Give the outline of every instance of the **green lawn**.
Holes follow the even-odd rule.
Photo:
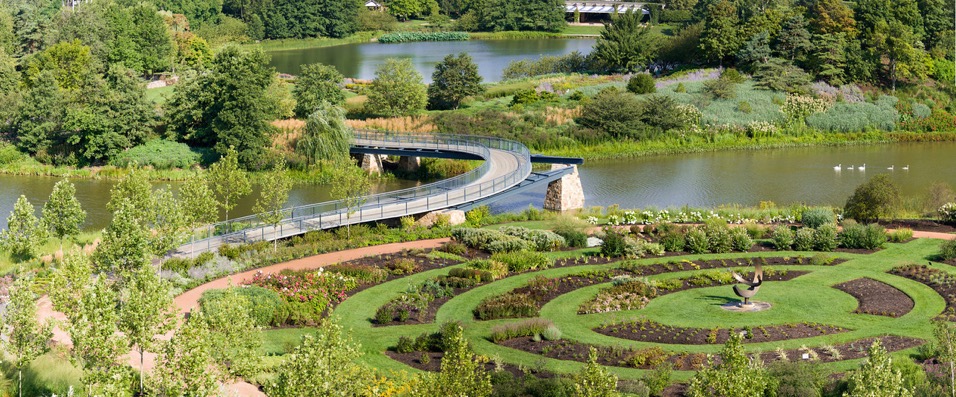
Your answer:
[[[597,333],[591,330],[608,322],[644,317],[669,325],[710,328],[783,324],[810,321],[848,328],[848,332],[817,337],[746,345],[749,351],[763,351],[840,343],[878,335],[891,334],[932,340],[932,330],[929,321],[944,310],[944,299],[925,285],[886,273],[890,268],[907,263],[925,263],[927,257],[938,251],[939,240],[919,239],[906,244],[888,244],[886,249],[870,255],[838,253],[832,255],[849,260],[837,266],[806,266],[776,267],[780,269],[806,270],[811,272],[787,282],[767,282],[756,299],[773,303],[773,309],[764,312],[747,314],[726,312],[717,306],[727,301],[737,299],[729,286],[693,289],[655,298],[645,309],[622,312],[582,315],[575,313],[580,304],[592,298],[605,284],[586,287],[558,297],[541,308],[541,317],[552,320],[568,340],[607,346],[636,347],[658,346],[671,351],[717,353],[721,345],[668,345],[619,339]],[[517,320],[476,321],[471,313],[481,300],[521,286],[537,275],[552,277],[619,266],[613,263],[605,265],[592,265],[557,268],[517,275],[472,289],[455,297],[441,307],[433,324],[381,327],[372,327],[370,320],[376,309],[411,286],[430,278],[447,273],[447,269],[438,269],[413,275],[364,290],[339,305],[336,312],[355,340],[361,343],[366,363],[381,370],[416,371],[382,354],[401,337],[436,331],[440,323],[460,320],[465,326],[465,332],[477,352],[510,363],[532,368],[544,364],[545,369],[561,373],[573,373],[582,367],[582,363],[549,359],[496,345],[487,340],[492,326]],[[916,305],[911,312],[899,318],[851,314],[857,304],[856,299],[830,286],[862,277],[869,277],[895,286],[914,299]],[[286,353],[305,330],[297,329],[268,330],[266,348],[270,354]],[[706,259],[785,256],[795,256],[802,253],[760,252],[643,259],[641,263],[650,264],[682,259]],[[831,371],[843,371],[857,367],[860,359],[824,364]],[[643,370],[613,367],[612,371],[624,378],[633,379],[642,376]],[[687,275],[694,272],[656,274],[653,278],[670,278]],[[557,257],[594,252],[593,250],[553,253]],[[693,372],[684,371],[675,373],[676,379],[688,379]],[[524,227],[545,227],[547,222],[527,222]],[[899,356],[913,353],[911,350],[894,353]],[[935,265],[948,271],[953,271],[949,266]]]
[[[162,105],[169,99],[173,92],[174,86],[165,86],[165,87],[149,89],[145,92],[146,99],[152,102],[157,105]]]

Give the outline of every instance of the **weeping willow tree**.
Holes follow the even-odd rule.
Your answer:
[[[302,135],[296,143],[296,151],[307,158],[309,165],[327,163],[338,163],[347,158],[352,137],[352,131],[345,123],[345,110],[328,102],[323,100],[318,105],[316,109],[308,118]]]

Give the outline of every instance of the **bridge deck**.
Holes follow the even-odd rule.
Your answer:
[[[484,199],[507,190],[525,180],[531,173],[530,152],[522,145],[516,142],[499,139],[443,135],[426,136],[396,135],[367,132],[358,132],[354,143],[362,145],[438,149],[446,151],[460,151],[480,156],[487,160],[479,168],[461,176],[411,189],[375,195],[366,196],[366,202],[350,215],[339,201],[292,208],[285,211],[287,217],[276,226],[262,224],[254,215],[218,223],[198,232],[190,242],[179,247],[173,255],[182,256],[194,256],[204,252],[217,250],[222,245],[274,240],[302,234],[309,231],[394,218],[460,206],[469,202]]]

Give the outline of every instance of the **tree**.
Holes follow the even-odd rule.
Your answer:
[[[148,232],[149,252],[156,256],[164,255],[178,246],[185,238],[185,233],[189,225],[180,201],[175,199],[171,191],[165,187],[153,192],[150,198],[152,208],[151,217],[145,220],[144,229]]]
[[[39,73],[32,85],[26,89],[22,103],[15,116],[12,127],[17,147],[25,152],[36,155],[41,162],[50,162],[48,152],[54,142],[55,134],[60,131],[65,117],[65,100],[52,71],[46,70]]]
[[[442,334],[445,352],[441,362],[441,368],[439,374],[431,374],[424,376],[421,382],[411,394],[416,397],[435,396],[453,396],[486,397],[491,395],[493,391],[490,373],[483,368],[488,358],[475,355],[463,335],[463,330],[460,325],[456,324],[446,329],[443,325],[443,330],[448,330],[448,335]]]
[[[249,312],[250,302],[231,287],[222,299],[218,299],[204,305],[204,318],[211,333],[206,342],[210,345],[211,353],[215,361],[229,374],[238,376],[251,375],[259,365],[259,353],[262,343],[262,336]]]
[[[859,369],[852,372],[848,377],[848,387],[842,396],[847,397],[864,397],[873,396],[896,397],[907,397],[912,396],[912,391],[904,387],[904,381],[901,373],[892,367],[892,360],[877,338],[868,350],[868,356]]]
[[[129,199],[124,198],[120,203],[118,209],[114,211],[113,218],[104,231],[102,241],[96,248],[93,254],[93,261],[99,271],[110,271],[120,273],[136,269],[149,264],[149,241],[147,232],[137,215],[137,210]]]
[[[152,387],[157,394],[168,396],[203,396],[216,395],[219,391],[218,380],[222,377],[215,364],[210,345],[211,331],[201,311],[193,311],[188,319],[175,332],[170,341],[164,343],[156,368],[153,372],[155,380]]]
[[[179,193],[177,199],[182,209],[184,218],[186,224],[193,227],[200,225],[216,222],[218,211],[218,205],[213,192],[209,187],[209,182],[204,174],[195,174],[188,177],[179,188]]]
[[[939,360],[949,365],[951,396],[956,397],[956,328],[951,322],[941,319],[937,319],[933,321],[934,329],[934,334],[937,340],[938,346],[938,352]]]
[[[149,214],[154,210],[151,198],[152,188],[145,170],[140,167],[136,163],[132,163],[128,168],[128,173],[115,185],[110,189],[110,199],[106,206],[108,210],[115,213],[121,209],[124,201],[128,201],[133,213],[137,214],[139,219],[145,220],[153,217]]]
[[[350,241],[350,218],[365,202],[365,196],[368,195],[371,185],[368,175],[362,170],[351,167],[337,168],[333,174],[331,192],[332,197],[343,202],[342,204],[344,208],[346,217],[347,237]]]
[[[844,207],[844,216],[863,222],[868,222],[891,216],[896,209],[900,201],[900,195],[899,188],[893,183],[888,174],[881,174],[857,187],[854,192],[848,199]]]
[[[644,14],[629,10],[625,13],[617,15],[612,21],[604,26],[594,48],[593,54],[594,58],[602,62],[612,70],[630,73],[646,69],[654,60],[660,46],[659,40],[650,32],[650,28],[642,25],[640,21]]]
[[[147,264],[131,272],[122,291],[119,312],[119,328],[125,335],[130,349],[136,348],[141,358],[139,379],[140,383],[140,393],[144,394],[144,359],[146,351],[154,351],[157,345],[156,336],[161,335],[172,329],[174,325],[174,308],[172,302],[170,287],[166,281],[160,279],[151,265]]]
[[[615,397],[620,395],[617,391],[617,376],[612,374],[605,368],[597,363],[597,350],[592,346],[589,351],[589,355],[587,363],[583,371],[575,375],[574,380],[574,389],[571,396],[578,397]]]
[[[24,195],[20,195],[7,220],[7,229],[0,231],[0,246],[10,251],[13,256],[26,259],[35,256],[39,248],[46,240],[46,231],[44,226],[36,216],[34,208]]]
[[[517,2],[510,0],[485,0],[471,2],[469,9],[462,19],[469,19],[468,15],[473,13],[477,19],[479,30],[488,31],[531,30],[538,31],[558,32],[566,25],[565,16],[564,2],[560,0],[528,0]]]
[[[437,65],[432,77],[432,82],[427,88],[428,100],[428,108],[441,110],[450,109],[457,109],[466,97],[480,94],[483,90],[481,84],[482,78],[478,73],[478,67],[467,53],[460,53],[457,57],[449,54]]]
[[[338,106],[344,104],[345,99],[343,91],[339,86],[345,77],[333,66],[316,63],[303,66],[301,74],[296,78],[293,93],[296,101],[295,114],[299,117],[307,117],[316,111],[322,101]]]
[[[9,292],[8,302],[3,312],[3,332],[5,349],[12,358],[13,364],[17,371],[18,395],[22,397],[22,369],[39,356],[49,351],[48,341],[52,336],[52,327],[49,323],[41,325],[38,321],[36,302],[38,297],[32,290],[32,279],[25,275],[17,278]]]
[[[229,211],[235,207],[237,200],[251,192],[251,185],[248,179],[246,172],[239,168],[238,162],[239,158],[238,152],[234,148],[229,148],[221,159],[211,166],[208,173],[208,178],[220,207],[225,211],[225,218],[229,219]]]
[[[822,34],[815,35],[813,40],[816,44],[809,58],[809,70],[816,74],[816,78],[826,81],[832,85],[842,85],[845,80],[845,70],[847,62],[845,53],[846,39],[844,34]]]
[[[356,362],[362,355],[361,347],[354,342],[335,318],[331,316],[323,320],[318,332],[314,335],[304,335],[301,343],[276,371],[278,375],[273,383],[267,385],[266,390],[270,396],[281,397],[314,396],[363,396],[367,386],[370,373],[369,369]],[[323,382],[316,382],[320,378]]]
[[[76,193],[75,186],[69,181],[65,179],[56,183],[48,200],[44,205],[41,210],[44,223],[47,227],[49,232],[60,240],[60,248],[62,252],[62,240],[67,236],[75,236],[79,234],[79,227],[84,221],[86,217],[86,213],[82,208],[76,197]]]
[[[772,53],[770,47],[769,35],[765,32],[760,32],[751,37],[748,41],[743,44],[737,55],[737,67],[746,72],[754,72],[762,65],[770,60]]]
[[[274,251],[277,251],[277,242],[281,236],[279,232],[279,224],[286,218],[283,209],[284,204],[288,201],[289,193],[292,187],[292,181],[284,167],[276,166],[272,171],[265,175],[260,187],[260,196],[257,200],[253,210],[257,215],[261,222],[271,225],[273,228],[273,239]]]
[[[751,359],[745,354],[742,343],[742,336],[733,332],[719,355],[721,360],[717,364],[711,357],[704,368],[697,373],[691,381],[687,393],[691,397],[716,396],[720,397],[743,396],[758,396],[763,394],[773,387],[773,381],[760,361]]]
[[[777,38],[776,49],[783,55],[789,57],[790,61],[802,58],[812,47],[812,43],[810,39],[810,34],[807,28],[807,23],[802,14],[798,14],[786,21]]]
[[[318,103],[316,109],[309,116],[302,134],[296,143],[296,152],[304,156],[310,165],[327,163],[344,164],[348,156],[351,142],[353,137],[351,128],[345,122],[345,109],[323,101]]]
[[[414,114],[424,110],[427,102],[427,94],[421,75],[417,72],[409,59],[387,59],[376,71],[376,76],[369,89],[368,98],[366,105],[366,112],[387,117],[406,116]]]
[[[50,297],[55,310],[65,313],[73,313],[78,311],[80,302],[85,288],[90,282],[93,272],[89,256],[77,251],[66,253],[53,273],[51,280]]]
[[[85,285],[75,311],[65,313],[69,321],[68,331],[73,345],[71,360],[75,364],[81,366],[83,370],[81,381],[88,390],[88,395],[93,395],[94,390],[101,391],[106,395],[115,395],[122,383],[118,359],[124,354],[122,337],[118,332],[118,323],[119,319],[116,308],[118,302],[116,294],[108,283],[106,276],[100,275],[95,277],[91,284]]]
[[[853,17],[853,12],[844,0],[816,0],[812,4],[807,14],[811,16],[810,23],[810,27],[815,33],[822,34],[837,34],[842,33],[851,34],[855,32],[856,21]]]
[[[423,14],[427,9],[425,1],[421,0],[389,0],[387,8],[388,12],[398,18],[399,20],[404,21],[413,16],[418,16]]]
[[[798,94],[805,94],[809,92],[809,89],[811,77],[804,70],[799,67],[794,65],[788,60],[780,58],[770,58],[766,63],[760,64],[753,78],[756,80],[756,86],[776,91],[781,91]]]
[[[275,71],[268,64],[268,56],[262,50],[242,51],[236,46],[227,46],[218,52],[213,60],[209,71],[198,75],[178,84],[166,106],[166,122],[168,130],[182,140],[197,146],[213,147],[218,154],[226,154],[231,148],[235,148],[246,168],[255,169],[265,166],[263,154],[270,143],[269,137],[275,130],[269,123],[271,114],[274,108],[270,106],[272,99],[265,94],[273,79]]]
[[[927,67],[924,59],[926,55],[921,43],[918,39],[912,28],[898,21],[887,23],[881,21],[876,24],[872,38],[874,51],[888,59],[884,73],[890,78],[892,90],[895,91],[897,80],[902,79],[908,79],[912,78],[921,79],[925,78],[927,74]]]
[[[737,7],[728,0],[718,0],[708,5],[704,20],[704,26],[700,37],[700,47],[707,58],[722,63],[729,55],[736,54],[742,42],[739,33],[739,20],[737,14]]]

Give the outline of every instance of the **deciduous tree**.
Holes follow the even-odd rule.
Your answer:
[[[119,273],[136,269],[148,264],[149,250],[149,241],[147,231],[142,224],[135,207],[129,199],[124,198],[114,212],[112,220],[103,233],[103,240],[97,247],[93,254],[93,261],[98,271],[115,272]]]
[[[7,220],[7,229],[0,231],[0,246],[10,251],[13,256],[24,259],[35,256],[39,248],[47,238],[45,227],[36,216],[34,207],[25,196],[21,194]]]
[[[426,89],[421,76],[414,67],[409,59],[387,59],[376,71],[376,76],[369,89],[368,100],[365,106],[368,113],[389,117],[412,115],[421,112],[425,108],[427,101]]]
[[[12,358],[12,362],[17,371],[18,395],[22,397],[22,371],[24,366],[29,364],[35,359],[49,350],[48,342],[52,335],[52,328],[50,323],[42,324],[38,323],[36,302],[38,297],[32,290],[32,279],[25,274],[17,278],[9,292],[9,297],[3,313],[3,344],[7,352]]]
[[[161,335],[172,329],[175,324],[174,319],[174,310],[170,288],[167,282],[159,278],[152,266],[147,264],[131,272],[126,278],[126,282],[121,294],[121,300],[119,308],[119,328],[125,335],[130,349],[136,349],[140,356],[140,367],[139,380],[140,394],[144,393],[144,359],[146,351],[156,351],[157,343],[156,336]]]
[[[863,222],[868,222],[891,216],[896,209],[900,201],[900,190],[887,174],[881,174],[857,187],[854,192],[848,199],[844,207],[844,216]]]
[[[692,397],[715,396],[761,396],[772,387],[772,380],[760,361],[749,358],[745,353],[740,334],[732,333],[719,355],[721,360],[717,363],[711,358],[702,370],[697,373],[691,381],[687,394]]]
[[[477,397],[490,396],[493,391],[490,373],[483,368],[488,358],[475,355],[463,335],[463,330],[459,324],[448,328],[449,334],[443,335],[443,339],[448,341],[441,364],[440,373],[424,375],[420,382],[410,394],[415,397],[436,396],[462,396]]]
[[[348,156],[350,146],[353,136],[351,128],[345,122],[345,110],[328,102],[323,101],[318,103],[315,110],[309,116],[302,134],[296,143],[296,152],[304,156],[310,165],[330,163],[344,164]]]
[[[42,208],[42,215],[44,223],[51,234],[60,240],[60,248],[62,252],[62,242],[65,237],[78,235],[80,231],[79,227],[84,221],[86,217],[86,213],[82,208],[76,197],[76,193],[75,186],[68,180],[64,179],[56,183],[48,200]]]
[[[319,108],[321,102],[324,101],[340,107],[345,99],[343,91],[339,86],[345,77],[333,66],[316,63],[303,66],[301,74],[296,78],[293,92],[296,102],[295,112],[298,117],[308,117]]]
[[[277,166],[263,178],[260,187],[260,196],[257,200],[253,209],[260,221],[272,226],[274,235],[273,239],[274,251],[277,251],[277,243],[280,237],[279,230],[279,225],[285,217],[285,213],[283,209],[284,204],[288,201],[289,194],[293,183],[285,167]]]
[[[237,200],[251,192],[251,185],[248,179],[247,173],[239,167],[238,163],[239,159],[239,153],[234,149],[230,147],[222,158],[210,167],[208,175],[212,190],[215,194],[220,208],[224,209],[226,219],[229,219],[229,211],[235,207]]]
[[[933,320],[934,332],[938,345],[938,355],[940,361],[949,366],[951,396],[956,397],[956,328],[951,322],[941,319]]]
[[[153,381],[150,386],[157,394],[167,396],[202,396],[215,395],[219,390],[218,380],[222,378],[212,354],[209,341],[212,335],[208,325],[201,311],[193,311],[188,319],[176,331],[170,341],[164,343],[156,368],[153,372]]]
[[[868,356],[859,369],[852,371],[848,377],[848,388],[843,397],[865,397],[874,396],[897,397],[908,397],[913,395],[912,390],[907,389],[904,385],[902,374],[892,366],[892,361],[885,349],[881,345],[879,340],[875,340],[868,350]]]
[[[739,32],[739,22],[736,6],[728,0],[718,0],[708,5],[704,20],[704,26],[701,33],[700,48],[708,59],[722,63],[729,55],[736,54],[742,42]]]
[[[240,295],[233,289],[229,289],[224,298],[216,300],[204,305],[204,319],[207,323],[211,333],[207,341],[214,359],[224,371],[237,376],[251,375],[256,371],[259,365],[260,350],[262,343],[262,336],[249,312],[247,299]]]
[[[182,209],[186,224],[193,227],[200,225],[216,222],[218,211],[218,204],[211,189],[210,189],[208,180],[204,174],[194,174],[186,179],[180,187],[177,199]]]
[[[612,374],[603,367],[597,363],[597,350],[592,346],[589,351],[588,361],[584,369],[574,377],[574,388],[571,394],[576,397],[616,397],[620,395],[617,391],[617,376]]]
[[[118,328],[119,319],[116,308],[118,303],[116,292],[112,289],[106,276],[98,275],[90,284],[85,285],[75,311],[65,313],[69,321],[68,331],[73,345],[71,360],[83,369],[82,382],[91,396],[94,392],[106,395],[116,395],[124,385],[118,360],[126,352],[123,348],[124,344]]]
[[[365,202],[365,197],[369,192],[371,185],[368,175],[363,171],[354,167],[343,167],[335,170],[332,179],[332,183],[331,194],[333,198],[343,201],[347,226],[347,236],[350,241],[350,218]]]
[[[481,83],[482,78],[478,73],[478,67],[467,53],[460,53],[457,57],[450,54],[443,59],[437,66],[432,76],[432,82],[427,88],[428,100],[428,108],[433,109],[457,109],[466,97],[480,94],[483,90]]]

